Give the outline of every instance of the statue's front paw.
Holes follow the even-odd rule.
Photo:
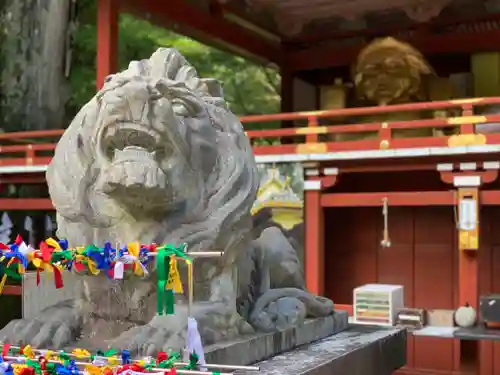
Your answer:
[[[276,330],[282,330],[290,327],[302,325],[307,315],[307,310],[305,304],[297,298],[289,297],[282,297],[271,303],[258,313],[252,314],[251,320],[251,324],[260,331],[265,332],[272,332]]]
[[[159,316],[155,316],[148,324],[140,326],[136,326],[124,332],[116,338],[108,342],[108,346],[112,347],[128,349],[134,355],[141,355],[152,356],[161,351],[167,351],[170,349],[178,351],[184,347],[185,343],[185,333],[187,329],[187,315],[176,313],[175,315]]]
[[[125,332],[107,344],[111,347],[127,348],[133,355],[154,355],[158,352],[171,350],[180,351],[186,346],[186,339],[188,327],[188,312],[185,306],[175,306],[175,315],[155,316],[147,325],[134,327]],[[198,323],[198,328],[203,344],[207,345],[217,342],[234,339],[242,334],[253,333],[252,328],[239,315],[222,303],[208,303],[195,304],[192,315]]]
[[[21,319],[12,321],[0,331],[0,342],[8,343],[14,345],[31,345],[35,347],[46,348],[61,348],[75,341],[78,337],[80,333],[82,322],[81,314],[73,306],[72,301],[67,301],[48,308],[42,311],[35,317],[31,319]]]

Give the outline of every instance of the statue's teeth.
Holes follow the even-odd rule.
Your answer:
[[[142,159],[154,159],[154,152],[150,152],[143,148],[136,146],[128,146],[121,150],[116,150],[114,156],[113,162],[118,162],[127,160]]]

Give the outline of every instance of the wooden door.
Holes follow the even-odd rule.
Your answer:
[[[389,232],[391,247],[383,249],[380,245],[382,233],[382,219],[381,208],[332,208],[325,211],[326,228],[325,249],[326,284],[325,288],[327,295],[340,304],[352,304],[352,290],[357,286],[367,283],[377,282],[404,285],[405,304],[409,307],[454,309],[457,296],[455,288],[457,277],[456,271],[457,255],[455,248],[456,234],[452,207],[389,207]],[[448,374],[454,370],[456,348],[453,340],[434,338],[408,337],[408,367],[401,373],[412,374]]]

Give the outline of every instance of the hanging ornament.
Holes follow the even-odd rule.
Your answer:
[[[34,245],[34,237],[33,220],[30,216],[26,216],[24,222],[24,228],[28,234],[28,242],[30,245]]]
[[[45,219],[44,227],[45,231],[45,237],[50,237],[53,235],[54,229],[53,221],[51,216],[46,214]]]
[[[0,242],[5,243],[10,243],[11,239],[11,229],[13,228],[13,224],[7,212],[3,212],[1,219],[0,228]]]
[[[383,223],[384,224],[383,231],[383,238],[381,242],[381,246],[387,248],[391,246],[391,242],[389,237],[388,220],[388,198],[384,197],[382,201],[383,205],[382,207]]]

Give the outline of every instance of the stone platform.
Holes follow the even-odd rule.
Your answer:
[[[205,348],[205,357],[207,363],[246,365],[254,363],[293,349],[299,346],[314,342],[340,332],[348,328],[348,313],[341,311],[336,311],[333,315],[321,318],[307,320],[303,325],[276,332],[264,334],[263,333],[247,336],[237,340],[209,346]]]
[[[315,343],[303,346],[279,355],[263,362],[257,363],[261,370],[258,375],[349,375],[389,375],[406,364],[406,333],[405,329],[384,328],[369,326],[352,325],[346,330]],[[237,375],[255,375],[255,372],[238,371]]]

